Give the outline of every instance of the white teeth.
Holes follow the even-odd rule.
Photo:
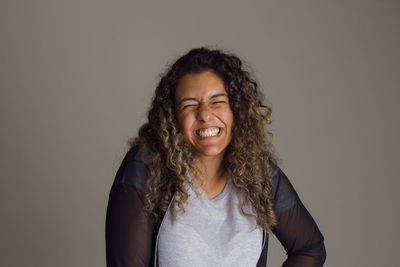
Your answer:
[[[201,129],[197,131],[200,136],[203,137],[207,137],[216,136],[219,132],[219,128],[209,128],[207,129]]]

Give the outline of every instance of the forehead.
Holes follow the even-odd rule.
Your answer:
[[[185,97],[195,97],[199,98],[206,97],[218,93],[227,93],[225,89],[224,83],[220,77],[211,71],[205,71],[198,74],[187,74],[181,77],[178,83],[175,94],[177,99]]]

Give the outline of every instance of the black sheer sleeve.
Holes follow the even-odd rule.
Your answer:
[[[287,252],[288,258],[283,264],[284,267],[318,267],[324,264],[326,257],[326,253],[324,243],[324,238],[312,217],[300,200],[295,190],[284,173],[279,168],[273,180],[273,194],[275,206],[275,211],[277,215],[278,225],[272,230]]]
[[[143,209],[143,197],[145,192],[144,183],[147,176],[147,168],[145,164],[136,158],[138,148],[134,148],[129,151],[125,157],[118,171],[110,192],[106,218],[106,254],[107,266],[118,267],[145,266],[149,266],[152,259],[151,251],[152,251],[153,224],[146,215]]]

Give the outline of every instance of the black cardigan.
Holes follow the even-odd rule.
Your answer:
[[[110,192],[106,218],[106,254],[107,266],[112,267],[154,266],[155,245],[159,226],[147,217],[143,209],[144,202],[143,198],[147,190],[145,184],[147,177],[148,169],[143,159],[139,154],[139,147],[134,147],[128,151],[117,173]],[[279,224],[271,230],[284,247],[288,256],[282,266],[311,267],[323,266],[326,257],[324,238],[315,222],[300,200],[295,190],[286,176],[279,167],[273,178],[272,198],[274,202],[274,208]],[[267,266],[268,235],[266,235],[265,245],[256,267]]]

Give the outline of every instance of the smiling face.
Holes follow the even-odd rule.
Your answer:
[[[229,104],[229,99],[223,81],[213,71],[205,71],[199,74],[188,74],[183,76],[179,81],[175,93],[176,113],[180,129],[186,140],[192,147],[196,157],[222,157],[231,140],[232,128],[234,120],[233,114]]]

